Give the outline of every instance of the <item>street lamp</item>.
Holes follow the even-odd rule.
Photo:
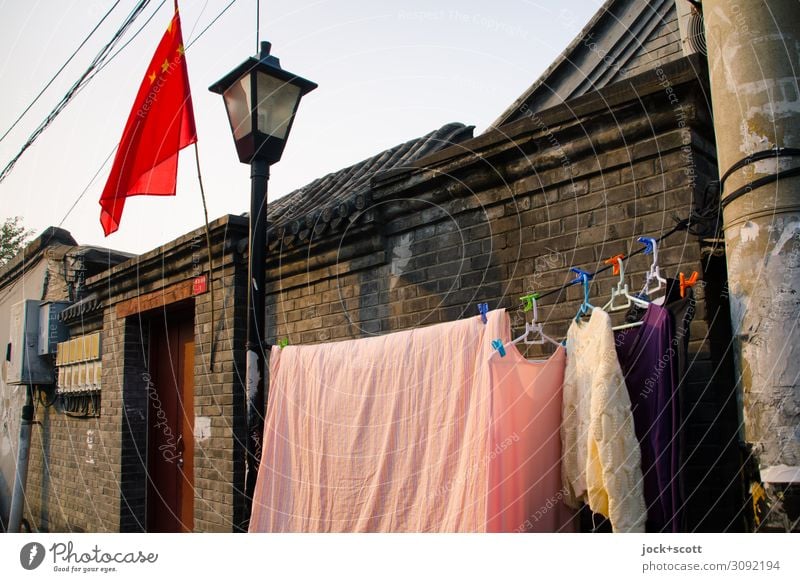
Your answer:
[[[302,96],[316,88],[316,84],[282,69],[277,58],[269,54],[271,46],[269,42],[262,42],[259,56],[249,58],[208,89],[223,96],[239,160],[251,166],[251,201],[249,219],[249,254],[247,308],[246,373],[247,407],[247,466],[245,492],[249,504],[253,495],[260,457],[264,406],[264,350],[262,344],[265,332],[265,260],[267,240],[267,183],[270,165],[280,160],[287,140],[298,105]]]

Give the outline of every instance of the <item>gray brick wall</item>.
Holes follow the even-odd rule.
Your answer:
[[[716,178],[715,152],[708,139],[708,114],[700,96],[683,86],[678,112],[666,93],[646,99],[642,109],[631,108],[585,116],[575,123],[584,134],[581,138],[570,124],[557,122],[537,133],[515,135],[516,142],[529,151],[494,152],[488,147],[430,170],[445,177],[425,182],[425,169],[384,192],[375,187],[372,205],[345,233],[294,248],[281,247],[272,255],[268,318],[270,342],[286,337],[294,345],[363,337],[476,315],[479,301],[511,310],[515,336],[524,330],[524,316],[518,309],[521,294],[550,290],[572,279],[571,265],[594,272],[610,256],[639,249],[638,236],[658,237],[675,226],[674,216],[686,217],[697,204],[708,181]],[[736,412],[731,406],[734,383],[714,371],[725,362],[723,353],[711,349],[710,337],[725,343],[725,330],[710,328],[728,320],[727,307],[707,304],[704,285],[696,288],[697,308],[691,331],[687,438],[690,452],[685,474],[690,492],[686,504],[689,530],[740,529],[741,490],[737,475]],[[659,245],[661,273],[671,277],[695,272],[719,285],[726,272],[704,252],[700,239],[679,231]],[[583,295],[578,286],[543,301],[539,310],[551,337],[563,337]],[[631,290],[640,289],[652,258],[641,254],[626,262],[626,276]],[[617,278],[609,270],[592,281],[594,304],[604,304]],[[545,354],[547,347],[534,347],[529,356]],[[568,172],[561,163],[569,156]],[[316,265],[305,259],[313,255]]]
[[[194,232],[165,251],[153,253],[155,268],[143,267],[139,275],[117,274],[96,284],[109,290],[101,320],[75,326],[73,334],[102,327],[103,376],[100,418],[74,419],[52,408],[37,407],[36,415],[41,424],[34,427],[26,515],[33,527],[43,531],[145,531],[146,509],[148,404],[147,397],[148,319],[152,312],[120,318],[115,311],[119,301],[161,289],[208,271],[205,248],[191,243],[199,238]],[[214,308],[215,313],[213,366],[211,370],[211,292],[194,297],[195,327],[194,411],[196,422],[208,423],[209,431],[196,439],[194,465],[194,531],[237,532],[244,518],[243,463],[244,408],[243,393],[243,342],[237,340],[244,337],[246,261],[235,253],[235,241],[243,236],[241,221],[232,228],[215,233]]]
[[[515,335],[524,326],[518,296],[534,291],[547,291],[571,279],[570,265],[595,271],[608,256],[638,248],[636,236],[659,236],[674,226],[673,215],[687,216],[716,170],[710,118],[700,85],[685,64],[635,88],[616,86],[503,127],[503,131],[478,137],[466,146],[432,155],[423,164],[385,181],[375,178],[364,210],[319,235],[311,228],[305,241],[278,224],[268,252],[267,340],[304,344],[362,337],[473,316],[480,301],[511,310]],[[46,424],[49,436],[40,440],[32,462],[30,511],[37,523],[54,530],[134,530],[142,524],[143,466],[130,450],[144,435],[141,342],[134,317],[118,321],[112,308],[117,302],[168,286],[208,268],[196,249],[197,232],[188,234],[103,279],[89,282],[108,294],[103,329],[103,414],[99,420],[85,421],[49,417]],[[246,260],[234,251],[246,237],[246,221],[232,217],[215,231],[215,256],[225,258],[217,270],[214,370],[210,370],[210,293],[195,297],[195,418],[207,422],[208,432],[195,440],[195,531],[235,531],[243,519],[244,363]],[[691,340],[692,412],[689,425],[691,456],[686,471],[691,487],[689,529],[734,529],[741,496],[735,476],[738,465],[731,380],[715,371],[727,365],[721,345],[725,343],[726,306],[708,299],[701,286]],[[678,232],[661,244],[659,262],[666,276],[696,271],[723,289],[724,267],[708,256],[699,238]],[[581,290],[575,287],[542,302],[541,315],[551,336],[562,337],[579,304]],[[97,427],[97,463],[81,471],[92,479],[75,479],[74,471],[85,459],[86,427]],[[626,272],[631,288],[639,289],[650,258],[639,255],[628,262]],[[614,281],[610,271],[592,281],[592,297],[603,303]]]

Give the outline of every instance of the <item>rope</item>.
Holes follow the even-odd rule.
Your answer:
[[[559,287],[538,295],[537,301],[551,295],[562,292],[571,286],[581,282],[581,278],[580,277]],[[676,232],[687,229],[689,225],[689,219],[683,219],[678,222],[674,228],[655,240],[659,243]],[[596,270],[594,273],[588,273],[590,279],[595,277],[598,274],[614,268],[614,264],[610,264]],[[625,256],[625,261],[629,258],[645,252],[649,247],[645,246]]]

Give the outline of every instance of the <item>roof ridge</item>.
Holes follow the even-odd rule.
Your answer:
[[[411,167],[417,160],[460,141],[471,138],[473,127],[453,121],[422,136],[403,142],[337,171],[329,173],[283,196],[268,206],[268,214],[270,225],[270,245],[291,244],[296,241],[306,241],[341,227],[354,219],[353,215],[367,207],[373,178],[380,173],[391,169]]]

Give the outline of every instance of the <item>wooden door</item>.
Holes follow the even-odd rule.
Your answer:
[[[192,311],[161,312],[150,321],[150,356],[149,365],[152,384],[148,394],[148,448],[147,532],[187,532],[193,530],[193,447],[194,403],[193,380],[194,356],[194,325]]]

